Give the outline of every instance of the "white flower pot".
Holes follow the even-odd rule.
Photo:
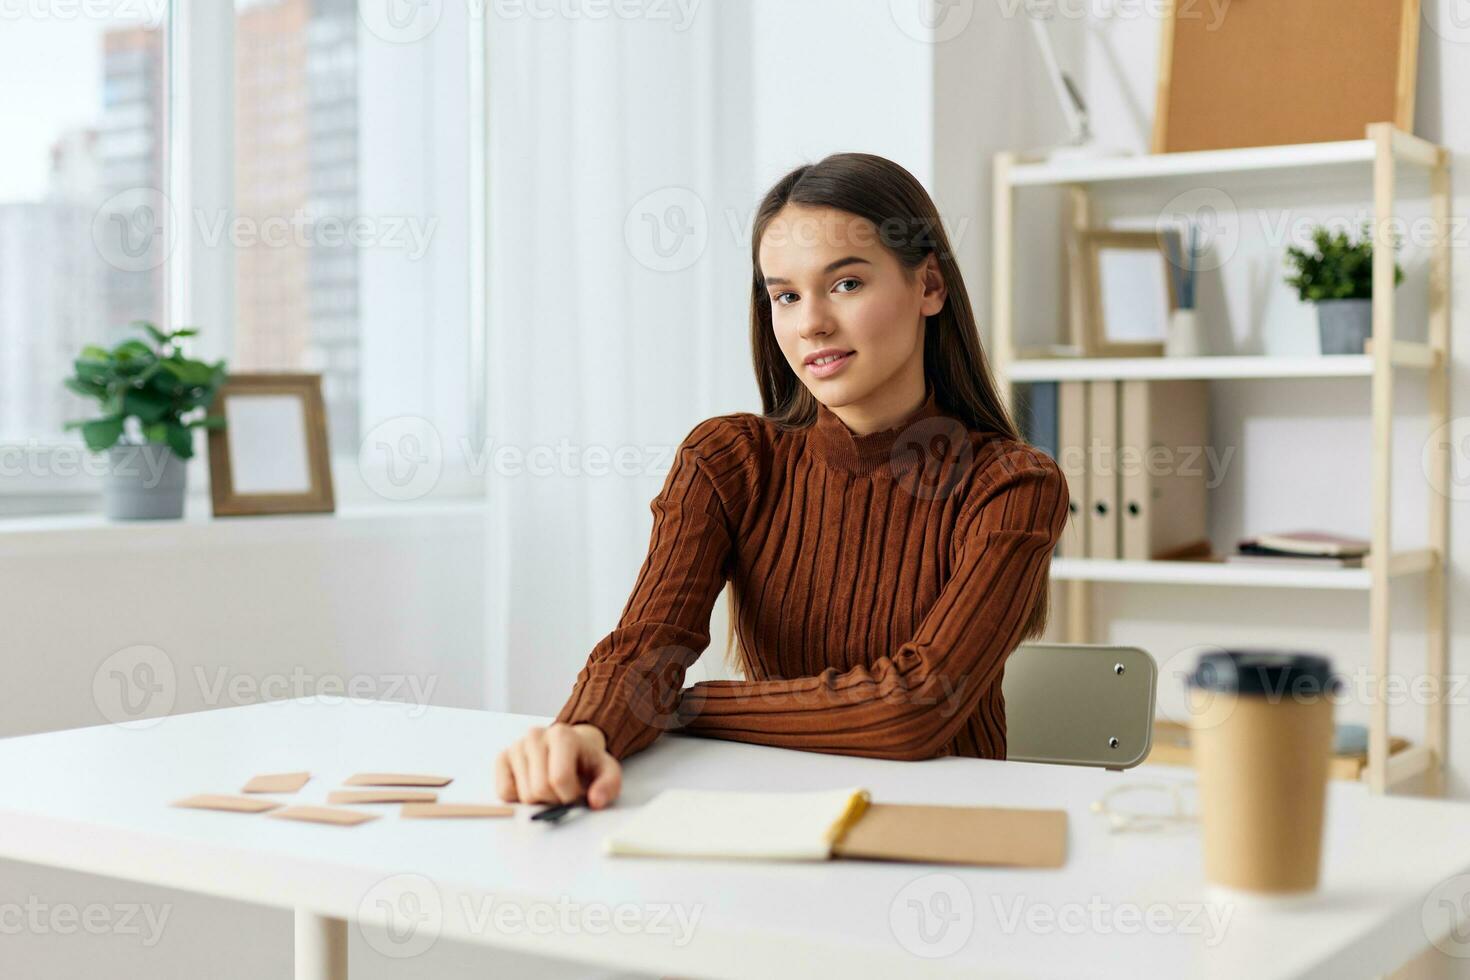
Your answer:
[[[109,467],[104,482],[104,513],[111,520],[179,519],[183,515],[187,476],[186,463],[167,446],[155,444],[139,445],[121,444],[108,449]]]

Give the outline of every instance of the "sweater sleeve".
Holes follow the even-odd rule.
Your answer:
[[[1001,679],[1005,660],[1020,642],[1028,615],[1044,587],[1052,550],[1067,517],[1066,480],[1055,462],[1038,451],[1025,448],[995,458],[977,479],[987,480],[977,500],[965,502],[953,573],[912,638],[894,654],[842,673],[831,667],[818,675],[762,681],[705,681],[685,690],[680,710],[686,733],[804,750],[902,760],[926,759],[938,755],[976,710],[984,693]]]
[[[699,423],[679,446],[662,490],[650,504],[654,517],[648,553],[616,627],[598,642],[577,677],[571,695],[554,719],[558,722],[594,724],[606,735],[606,751],[620,760],[650,745],[662,731],[678,727],[677,713],[685,673],[710,642],[709,623],[714,603],[727,580],[734,526],[726,503],[741,500],[751,454],[739,416],[721,416]]]

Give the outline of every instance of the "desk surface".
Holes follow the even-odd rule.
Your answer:
[[[544,718],[388,703],[304,699],[169,717],[142,728],[107,726],[0,740],[0,856],[378,924],[364,933],[376,949],[407,958],[442,936],[632,969],[693,975],[849,975],[1351,977],[1388,971],[1451,930],[1448,910],[1465,904],[1425,901],[1449,878],[1470,873],[1470,805],[1369,795],[1357,784],[1330,785],[1323,889],[1311,901],[1284,909],[1212,897],[1200,875],[1197,830],[1165,835],[1112,834],[1088,806],[1104,789],[1124,783],[1181,779],[1181,770],[1144,767],[1125,773],[965,759],[889,763],[669,735],[628,761],[620,803],[551,827],[529,820],[530,806],[509,820],[404,821],[390,805],[377,820],[350,829],[167,807],[167,802],[198,792],[234,793],[255,773],[310,769],[314,778],[290,802],[318,803],[356,771],[422,771],[455,776],[441,801],[493,801],[493,754]],[[1063,870],[1013,870],[849,861],[796,864],[613,858],[600,853],[603,835],[663,787],[802,790],[867,786],[876,801],[1066,808],[1071,820],[1068,862]]]

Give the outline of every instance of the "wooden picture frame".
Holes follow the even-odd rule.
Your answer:
[[[254,373],[229,375],[217,395],[211,413],[224,417],[225,427],[209,431],[209,457],[213,515],[232,516],[334,512],[335,503],[320,374]]]
[[[1174,231],[1140,231],[1089,229],[1077,232],[1084,283],[1085,308],[1080,343],[1085,357],[1142,357],[1163,355],[1170,315],[1177,305],[1175,283],[1160,237]],[[1156,278],[1146,263],[1127,260],[1128,253],[1147,252],[1158,259]],[[1138,313],[1125,320],[1118,313],[1118,307],[1138,307]],[[1125,259],[1118,263],[1105,263],[1107,253],[1124,253]],[[1156,303],[1152,312],[1141,305],[1146,303]]]
[[[1408,134],[1413,132],[1421,12],[1419,0],[1234,0],[1218,14],[1210,5],[1186,0],[1169,0],[1160,25],[1158,67],[1151,153],[1162,153],[1361,139],[1368,123],[1389,122]]]

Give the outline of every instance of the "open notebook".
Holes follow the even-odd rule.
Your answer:
[[[1067,819],[1066,811],[873,803],[867,790],[855,787],[809,792],[771,792],[666,790],[634,812],[604,842],[605,853],[624,856],[783,860],[822,860],[848,858],[1027,867],[1059,867],[1065,862]]]

